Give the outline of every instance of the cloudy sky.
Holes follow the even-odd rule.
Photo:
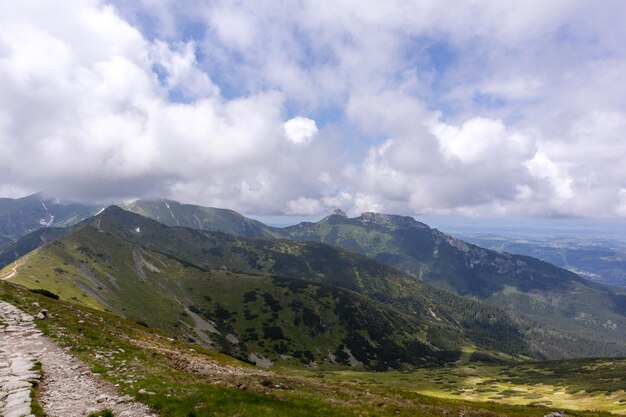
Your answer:
[[[626,2],[619,0],[585,1],[537,1],[355,0],[189,1],[185,0],[95,1],[0,0],[0,195],[14,197],[41,190],[71,199],[112,200],[156,195],[263,215],[321,215],[338,206],[350,213],[377,211],[413,214],[538,217],[625,217],[626,209]]]

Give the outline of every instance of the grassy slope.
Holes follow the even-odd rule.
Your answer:
[[[502,366],[492,365],[469,365],[453,367],[425,368],[407,372],[372,373],[348,371],[349,370],[320,372],[327,380],[358,383],[364,387],[379,386],[392,387],[441,398],[480,401],[495,401],[512,404],[525,405],[542,405],[548,407],[601,410],[626,416],[626,358],[604,358],[546,362],[537,362]],[[294,375],[300,371],[292,371]]]
[[[228,357],[181,342],[173,341],[146,328],[112,314],[50,299],[2,282],[0,286],[0,299],[6,300],[35,315],[42,307],[49,310],[50,318],[36,323],[44,332],[75,355],[92,366],[93,371],[119,386],[119,390],[155,408],[162,417],[217,416],[236,415],[241,416],[369,416],[373,417],[458,415],[490,417],[503,416],[543,416],[549,410],[543,407],[506,405],[511,397],[504,395],[496,402],[474,402],[424,396],[415,393],[415,382],[424,383],[424,375],[436,383],[444,380],[446,373],[463,373],[465,368],[433,368],[422,370],[427,374],[411,373],[381,373],[338,375],[316,371],[298,371],[298,376],[291,370],[276,372],[260,371]],[[573,381],[610,390],[601,379],[608,375],[589,373],[582,382],[578,374],[570,378],[572,369],[583,371],[591,366],[602,366],[603,362],[598,360],[578,366],[578,362],[561,362],[570,366],[556,381],[563,384]],[[598,412],[573,412],[568,415],[585,417],[609,415]],[[479,368],[489,375],[501,374],[502,368]],[[336,379],[359,379],[358,383],[344,382]],[[142,388],[156,395],[138,394]],[[451,384],[460,382],[450,377]]]
[[[350,291],[336,287],[269,275],[256,275],[219,269],[203,270],[185,265],[176,260],[88,226],[30,254],[11,281],[32,288],[48,289],[66,299],[99,309],[112,311],[172,335],[224,350],[245,358],[251,353],[268,359],[307,364],[312,361],[349,363],[351,355],[368,366],[383,369],[400,366],[404,363],[420,364],[446,359],[449,352],[435,352],[431,346],[441,349],[474,348],[473,344],[459,337],[450,326],[419,320]]]
[[[342,247],[395,267],[417,278],[458,294],[479,298],[540,323],[542,327],[564,329],[579,337],[558,336],[555,331],[543,330],[535,333],[535,347],[549,357],[566,357],[592,355],[626,355],[626,333],[619,330],[626,328],[626,290],[620,293],[582,280],[576,275],[532,258],[512,255],[502,255],[453,239],[410,218],[367,213],[357,218],[350,219],[340,215],[332,215],[316,223],[304,223],[282,229],[270,228],[239,215],[215,216],[203,216],[204,211],[218,213],[220,209],[212,209],[169,202],[170,206],[167,210],[163,202],[140,202],[136,211],[151,217],[161,219],[169,224],[220,231],[243,236],[280,236],[296,240],[318,241]],[[247,222],[254,222],[256,228],[246,229]],[[267,234],[257,234],[259,226]],[[169,213],[175,213],[177,220],[173,221]],[[551,334],[547,338],[541,335],[546,332]],[[196,221],[198,216],[203,218],[202,222]]]
[[[626,350],[626,291],[621,291],[583,280],[575,274],[530,257],[496,253],[452,238],[410,218],[372,214],[367,214],[360,217],[351,219],[336,215],[330,216],[317,223],[304,223],[286,229],[292,239],[319,241],[349,249],[398,268],[417,278],[460,294],[479,298],[518,314],[522,314],[548,326],[573,332],[586,340],[600,340],[604,343],[591,343],[577,352],[576,343],[560,351],[548,346],[544,352],[549,356],[557,356],[569,350],[574,354],[592,355],[625,354]]]
[[[227,270],[255,274],[273,274],[298,278],[337,286],[361,293],[373,299],[395,307],[418,319],[448,324],[458,329],[460,324],[464,333],[476,343],[485,347],[517,353],[529,352],[516,324],[501,310],[469,299],[461,298],[416,281],[409,276],[393,268],[347,251],[314,242],[294,242],[283,240],[249,239],[183,228],[170,228],[140,216],[132,216],[120,209],[112,208],[104,213],[97,222],[99,227],[125,239],[200,267],[209,268],[218,265]]]
[[[348,288],[426,319],[438,318],[449,323],[460,323],[466,333],[475,343],[489,348],[519,353],[537,351],[550,358],[615,355],[626,353],[626,335],[610,327],[594,326],[579,320],[553,320],[545,311],[533,315],[536,321],[525,324],[524,334],[499,310],[436,289],[385,265],[340,249],[311,242],[292,242],[281,240],[248,239],[182,228],[169,228],[139,216],[130,218],[121,209],[106,211],[100,223],[101,227],[126,239],[202,267],[218,264],[230,270],[251,273],[271,273],[298,277]],[[537,285],[547,285],[549,279],[569,283],[571,273],[530,258],[530,266],[516,268],[520,286],[527,280]],[[392,237],[406,241],[413,255],[431,259],[435,244],[420,235],[432,236],[433,231],[426,226],[414,227],[416,221],[403,218],[412,233]],[[454,249],[462,243],[454,241],[439,242],[438,250],[443,255],[438,259],[437,274],[446,274],[444,267],[453,269],[449,276],[462,277],[462,266],[467,262],[464,252]],[[590,302],[587,298],[596,293],[582,291],[569,298],[584,306],[595,306],[610,315],[615,322],[620,322],[620,316],[605,307],[613,302],[605,297],[604,304]],[[367,229],[359,226],[359,230],[366,231],[372,244],[382,241],[381,233],[389,228],[371,223]],[[507,280],[511,283],[518,279],[505,274],[495,274],[488,271],[492,280]],[[556,296],[544,303],[534,303],[540,306],[548,304],[563,309]],[[564,334],[561,330],[561,321],[566,321],[575,336]],[[546,276],[533,272],[537,262],[545,269]],[[338,222],[343,226],[343,219],[338,216],[330,216]],[[497,256],[495,252],[482,251],[488,256]],[[477,266],[471,272],[475,275],[480,273]],[[329,225],[328,221],[314,225]],[[496,261],[484,263],[499,265]],[[142,233],[134,232],[138,226]],[[503,301],[503,307],[511,307]]]
[[[170,200],[156,199],[158,200],[138,200],[125,206],[125,209],[137,214],[154,219],[168,226],[177,226],[216,231],[233,235],[249,237],[264,237],[273,238],[282,237],[281,229],[273,228],[255,220],[247,218],[232,210],[186,204]]]
[[[188,329],[194,327],[193,313],[182,308],[194,306],[197,314],[220,325],[223,338],[232,333],[242,344],[250,344],[255,349],[242,348],[242,354],[251,351],[267,356],[266,349],[275,354],[296,355],[298,362],[311,360],[310,351],[316,361],[329,360],[328,345],[322,345],[318,351],[294,345],[286,347],[278,340],[252,340],[260,336],[271,339],[275,329],[270,329],[277,313],[283,322],[295,319],[293,290],[279,290],[273,282],[266,301],[262,294],[267,290],[260,288],[255,294],[269,304],[253,306],[252,310],[229,298],[225,285],[235,281],[238,300],[242,300],[245,293],[259,287],[251,285],[259,275],[297,278],[324,285],[344,288],[395,308],[398,323],[416,322],[419,330],[388,335],[388,339],[406,347],[418,338],[440,348],[471,352],[475,347],[514,354],[531,354],[538,349],[549,357],[589,354],[590,346],[594,352],[614,353],[618,346],[567,335],[533,323],[525,323],[523,328],[500,310],[426,285],[396,270],[361,256],[322,244],[258,239],[247,239],[183,228],[167,227],[155,221],[112,207],[93,220],[92,225],[40,249],[27,258],[28,264],[20,267],[12,280],[33,287],[42,287],[58,293],[64,298],[112,310],[179,336],[189,337],[205,344],[207,338]],[[361,325],[370,328],[364,336],[368,341],[381,328],[396,332],[395,326],[379,325],[388,319],[379,305],[334,302],[322,309],[333,310],[328,317],[311,304],[301,308],[301,320],[311,309],[315,314],[305,326],[315,328],[320,317],[335,341],[342,338],[329,317],[354,314],[340,306],[356,304],[358,312],[369,314],[372,320],[360,320]],[[355,335],[343,338],[359,361],[382,368],[391,362],[384,360],[370,361],[371,354],[352,349],[365,344]],[[396,352],[394,345],[368,343],[380,352]],[[330,352],[344,362],[349,359],[341,349]],[[234,347],[222,340],[215,340],[218,345],[234,353]],[[314,290],[306,290],[307,303],[314,303]],[[176,297],[175,301],[162,298],[164,288]],[[272,299],[283,310],[271,313]],[[463,355],[472,359],[485,359],[478,353]],[[421,352],[408,362],[420,361]],[[394,366],[402,355],[394,353]],[[267,313],[259,314],[258,307],[267,309]],[[295,334],[293,325],[286,332]],[[220,297],[211,297],[215,291]],[[159,316],[152,314],[158,308]]]

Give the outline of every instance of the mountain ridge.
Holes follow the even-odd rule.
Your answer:
[[[480,247],[452,237],[409,216],[366,212],[359,216],[350,218],[341,211],[330,215],[317,222],[304,222],[280,229],[272,228],[285,239],[322,242],[346,249],[395,267],[419,280],[425,281],[460,295],[474,297],[557,328],[561,328],[595,338],[621,339],[619,329],[626,328],[626,318],[622,313],[626,308],[625,291],[595,284],[571,272],[530,257],[498,252]],[[205,224],[205,229],[211,230],[211,224]]]
[[[575,338],[563,348],[556,348],[556,343],[548,342],[534,346],[547,357],[561,357],[570,355],[601,354],[606,355],[621,354],[624,341],[620,331],[625,326],[626,294],[586,281],[570,272],[532,258],[487,250],[451,237],[410,217],[377,213],[365,213],[351,219],[343,213],[333,213],[317,223],[305,222],[281,229],[269,227],[228,210],[222,211],[236,216],[220,217],[220,221],[239,222],[243,219],[249,220],[269,234],[279,234],[283,241],[274,237],[263,237],[272,240],[276,246],[291,247],[289,241],[315,241],[358,253],[412,275],[414,282],[425,281],[458,294],[476,298],[538,323],[540,328],[547,326],[557,339],[564,337],[556,329],[562,329],[567,333],[581,337],[589,347],[586,351],[573,347]],[[201,260],[210,258],[215,262],[225,255],[217,248],[205,248],[206,254],[194,248],[186,248],[186,241],[194,238],[178,236],[174,250],[188,250],[183,256],[173,254],[169,248],[152,248],[183,263],[202,269],[211,269]],[[253,234],[258,239],[259,231],[236,225],[213,224],[207,216],[202,224],[204,229]],[[231,251],[227,254],[240,262],[235,273],[259,273],[249,268],[253,259],[244,260],[240,254]],[[169,204],[168,210],[202,210],[199,206]],[[126,239],[138,239],[133,228],[129,227],[119,233]],[[175,216],[181,224],[180,219],[194,219],[194,216]],[[603,341],[605,347],[589,342],[591,340]],[[150,204],[164,205],[165,201],[152,200]],[[310,252],[310,256],[323,258],[323,254]],[[227,234],[221,240],[214,236],[215,241],[227,242]],[[143,214],[149,215],[159,211],[158,208]],[[192,222],[190,230],[196,230],[197,224]],[[151,242],[136,242],[150,247]],[[263,273],[277,274],[267,268]],[[259,247],[253,247],[248,255],[252,254]],[[244,253],[250,248],[240,248]],[[310,251],[316,246],[308,245]],[[31,242],[38,242],[31,236]],[[217,251],[212,256],[210,250]]]
[[[8,281],[32,288],[42,288],[91,307],[110,310],[179,337],[192,338],[197,342],[262,364],[266,361],[338,362],[345,364],[359,364],[376,369],[457,360],[467,347],[486,358],[502,350],[515,355],[531,353],[518,325],[502,312],[490,306],[457,297],[416,282],[398,271],[356,254],[320,243],[236,237],[222,233],[167,226],[148,218],[112,206],[79,229],[32,252]]]
[[[554,326],[606,335],[616,334],[617,328],[626,328],[626,318],[622,313],[624,291],[600,285],[586,280],[571,272],[531,257],[502,253],[478,247],[447,235],[411,218],[403,216],[365,214],[354,218],[345,218],[338,216],[330,216],[316,223],[304,223],[286,228],[292,239],[318,241],[340,246],[396,267],[420,280],[426,281],[459,294],[477,297],[490,303],[550,324]]]
[[[186,227],[201,229],[208,227],[212,230],[230,234],[251,237],[269,237],[273,238],[280,237],[278,228],[273,228],[255,220],[246,217],[233,210],[213,207],[206,207],[190,204],[185,204],[172,200],[160,198],[140,199],[128,204],[120,205],[124,209],[156,220],[166,225]]]

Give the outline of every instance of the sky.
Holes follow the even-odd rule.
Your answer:
[[[98,1],[0,0],[0,196],[17,197],[41,190],[66,199],[104,201],[160,196],[209,206],[226,207],[263,216],[321,216],[338,207],[352,215],[370,211],[429,216],[465,216],[485,218],[590,218],[625,219],[626,203],[626,2],[620,0],[578,1],[333,0],[213,1],[168,0]]]

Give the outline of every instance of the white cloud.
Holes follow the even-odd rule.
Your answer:
[[[301,197],[297,199],[292,200],[287,203],[287,207],[286,214],[291,215],[315,215],[320,213],[322,207],[319,201],[315,199]]]
[[[529,139],[520,134],[512,134],[508,133],[502,121],[479,117],[465,121],[460,128],[442,123],[437,123],[432,126],[432,131],[439,141],[445,156],[457,158],[464,163],[468,164],[481,163],[497,163],[502,157],[513,158],[522,162],[530,156],[532,151]]]
[[[371,150],[364,161],[361,173],[358,177],[362,179],[361,189],[373,196],[382,197],[388,202],[380,205],[413,212],[425,212],[442,211],[469,206],[483,206],[496,201],[515,201],[520,187],[530,184],[533,180],[524,162],[533,157],[533,149],[521,135],[507,131],[500,121],[488,119],[472,119],[459,127],[442,123],[431,124],[432,132],[423,132],[417,135],[394,138]],[[433,147],[429,144],[434,141],[440,143],[440,147]]]
[[[562,199],[571,199],[574,195],[572,188],[572,179],[567,175],[566,171],[563,167],[559,167],[542,152],[538,152],[531,160],[525,162],[532,176],[540,179],[549,181],[550,184],[554,187],[555,197]]]
[[[193,98],[219,96],[220,92],[218,87],[214,85],[206,73],[202,71],[197,67],[196,53],[196,47],[194,42],[187,42],[176,45],[173,47],[161,41],[156,41],[152,49],[154,56],[152,60],[162,66],[166,74],[166,84],[168,89],[173,90],[181,90],[187,97]]]
[[[208,204],[218,201],[221,205],[252,211],[275,212],[286,207],[286,202],[304,190],[314,190],[318,181],[310,172],[333,163],[335,158],[322,157],[317,150],[298,163],[290,163],[289,158],[301,158],[297,150],[285,151],[290,146],[282,138],[284,134],[282,114],[284,98],[281,93],[269,91],[226,100],[207,74],[199,68],[194,42],[149,41],[116,14],[115,10],[96,1],[82,0],[60,14],[56,1],[25,3],[18,7],[5,4],[0,12],[0,42],[3,51],[0,57],[0,127],[2,190],[47,190],[53,193],[74,197],[102,199],[136,197],[147,194],[163,194]],[[290,139],[302,144],[313,139],[318,129],[311,119],[297,118],[289,126]]]
[[[241,12],[232,7],[218,7],[209,10],[208,15],[209,21],[212,27],[216,30],[217,34],[226,45],[239,50],[245,50],[251,47],[257,37],[258,28],[254,23],[255,18],[245,11]]]
[[[310,143],[314,139],[318,132],[317,124],[314,120],[302,117],[295,117],[284,123],[284,129],[287,140],[298,145],[305,145]]]
[[[116,8],[98,0],[76,0],[69,9],[63,2],[26,0],[0,3],[0,191],[43,190],[87,198],[112,198],[156,194],[259,213],[315,214],[338,206],[350,212],[370,210],[410,213],[425,211],[495,214],[622,216],[626,175],[623,169],[626,73],[626,28],[621,21],[626,3],[614,0],[597,5],[582,1],[491,2],[338,0],[331,4],[312,0],[276,2],[143,0],[139,2],[115,2]],[[286,120],[285,113],[310,115]]]

